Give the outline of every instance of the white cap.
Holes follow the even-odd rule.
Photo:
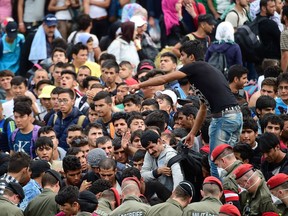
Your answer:
[[[146,21],[145,17],[138,15],[134,15],[136,16],[131,17],[130,21],[135,23],[136,28],[137,27],[140,27],[147,23],[147,19]]]
[[[169,89],[166,89],[162,91],[158,91],[154,94],[156,94],[156,96],[160,94],[164,94],[167,95],[172,99],[174,106],[177,104],[177,96],[175,92]]]

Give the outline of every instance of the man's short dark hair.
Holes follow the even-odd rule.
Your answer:
[[[96,181],[92,183],[91,187],[89,189],[93,194],[97,195],[97,194],[113,187],[111,183],[109,181],[102,179],[97,179]]]
[[[101,66],[102,69],[105,68],[109,69],[114,68],[115,72],[118,73],[119,73],[120,68],[119,67],[118,63],[116,61],[112,60],[107,60],[103,62]]]
[[[65,55],[65,59],[66,57],[67,59],[66,50],[60,47],[57,47],[53,49],[53,50],[51,55],[52,59],[55,53],[56,52],[60,52],[64,54]]]
[[[42,133],[42,136],[46,136],[44,135],[52,131],[53,132],[54,132],[56,136],[56,133],[53,127],[49,126],[44,126],[40,128],[39,128],[38,132],[38,136],[39,138]]]
[[[124,179],[128,177],[136,177],[140,182],[141,178],[141,174],[139,170],[137,168],[133,167],[127,167],[129,168],[125,168],[122,172],[122,179]],[[143,149],[142,151],[144,151]]]
[[[138,96],[134,94],[128,94],[130,95],[125,95],[122,102],[124,104],[130,102],[131,102],[136,105],[139,105],[140,107],[141,103],[141,98]]]
[[[36,90],[38,90],[43,84],[52,85],[52,84],[51,80],[49,80],[43,79],[45,80],[40,80],[36,85]]]
[[[0,78],[5,77],[12,77],[12,79],[15,75],[12,71],[8,70],[3,70],[1,71],[0,72]]]
[[[250,160],[249,161],[250,164],[252,159],[254,155],[254,154],[253,150],[249,144],[245,143],[240,143],[236,144],[233,148],[233,151],[240,154],[240,157],[244,160],[242,161],[246,160]]]
[[[10,83],[11,83],[11,86],[15,85],[13,86],[18,86],[22,84],[23,82],[26,88],[28,86],[28,82],[27,81],[24,77],[20,76],[16,76],[14,77],[13,77]]]
[[[75,94],[73,90],[71,89],[61,89],[60,91],[59,89],[58,95],[66,93],[68,93],[69,96],[71,100],[75,99]]]
[[[156,99],[152,98],[154,99],[146,99],[142,102],[141,107],[146,106],[153,106],[155,110],[159,110],[159,105]]]
[[[108,158],[104,158],[106,159],[101,160],[99,164],[99,169],[102,169],[107,170],[112,168],[114,171],[116,168],[116,161],[114,159]]]
[[[169,115],[166,111],[160,110],[156,110],[154,111],[148,115],[146,117],[144,121],[147,126],[147,127],[152,126],[157,126],[160,130],[162,133],[165,129],[165,123],[167,127],[168,126],[169,120]]]
[[[141,138],[141,145],[145,148],[147,148],[150,144],[151,143],[157,143],[158,141],[159,138],[160,140],[160,135],[156,133],[157,132],[150,130],[148,130],[144,132]]]
[[[49,147],[53,148],[53,143],[50,137],[42,136],[43,137],[38,137],[35,143],[35,149],[45,146],[49,146]]]
[[[27,103],[31,108],[33,103],[31,98],[27,96],[21,96],[23,95],[19,96],[18,96],[14,98],[14,105],[18,103]]]
[[[144,121],[144,120],[143,116],[139,113],[140,114],[134,114],[129,116],[131,117],[128,117],[127,122],[128,127],[130,128],[130,126],[133,120],[136,119],[140,119]]]
[[[82,147],[88,145],[89,145],[88,139],[85,137],[79,136],[81,137],[74,137],[71,142],[71,147]]]
[[[192,55],[194,56],[195,60],[195,61],[199,61],[204,60],[204,54],[203,47],[202,43],[198,40],[188,40],[183,43],[180,49],[180,52],[182,52],[186,53],[188,57]]]
[[[273,133],[265,132],[260,137],[258,141],[259,143],[260,152],[265,153],[269,152],[270,149],[274,148],[278,145],[280,145],[280,142],[277,136]]]
[[[135,130],[131,135],[130,140],[131,144],[136,137],[137,137],[141,138],[143,134],[143,130],[139,129],[137,130]]]
[[[67,132],[72,131],[81,131],[82,133],[83,128],[80,126],[76,124],[72,124],[74,125],[71,125],[68,127]]]
[[[92,81],[96,81],[100,82],[99,78],[98,78],[94,76],[87,76],[83,81],[83,88],[88,88],[89,86],[89,82]]]
[[[144,149],[138,149],[133,156],[132,159],[133,162],[137,162],[143,159],[144,159],[146,152]]]
[[[101,131],[104,132],[104,130],[102,124],[100,124],[95,122],[93,123],[89,123],[86,127],[83,132],[85,135],[89,135],[88,134],[91,129],[91,128],[95,128],[103,130]]]
[[[258,130],[258,126],[256,121],[252,118],[244,118],[243,121],[243,130],[251,129],[252,130],[256,133]]]
[[[125,112],[117,112],[113,114],[112,119],[113,125],[114,123],[114,122],[118,120],[123,119],[126,121],[127,115]]]
[[[277,82],[276,78],[270,77],[268,77],[264,79],[261,84],[261,88],[266,85],[267,86],[272,86],[273,88],[274,93],[277,93]]]
[[[19,102],[14,104],[13,113],[17,113],[21,115],[19,116],[30,115],[32,112],[32,110],[30,105],[26,102]]]
[[[76,44],[72,47],[71,53],[73,56],[73,54],[77,55],[78,54],[80,50],[87,50],[88,52],[88,47],[80,42]]]
[[[121,143],[122,139],[121,137],[116,137],[112,140],[112,144],[114,148],[114,151],[116,151],[120,149],[121,147],[122,149],[122,147]]]
[[[275,2],[275,0],[260,0],[260,9],[261,11],[261,7],[267,7],[268,2],[271,1]]]
[[[278,115],[270,113],[268,113],[264,115],[262,119],[260,119],[260,123],[262,132],[264,132],[264,130],[267,126],[270,121],[271,124],[278,125],[279,125],[280,129],[281,130],[282,130],[284,126],[284,122]]]
[[[229,68],[228,73],[228,78],[229,84],[230,82],[231,84],[236,76],[239,80],[244,74],[248,74],[248,72],[249,72],[247,68],[246,68],[241,65],[233,65]]]
[[[66,75],[64,74],[68,74],[72,76],[73,80],[76,80],[77,79],[77,75],[74,71],[70,70],[64,70],[61,72],[61,76]]]
[[[99,62],[100,62],[108,60],[111,60],[116,61],[116,59],[115,55],[107,53],[103,53],[100,55]]]
[[[63,158],[63,169],[66,174],[68,171],[72,171],[81,170],[81,165],[80,161],[77,157],[72,155],[68,155]]]
[[[30,166],[31,159],[26,153],[22,152],[15,152],[15,153],[11,155],[8,165],[8,172],[14,173],[18,173],[24,168],[26,168]]]
[[[271,107],[275,109],[276,105],[276,103],[275,99],[267,95],[262,95],[257,99],[256,103],[255,108],[260,110]]]
[[[112,103],[112,99],[109,92],[105,91],[101,91],[99,92],[94,96],[93,101],[98,101],[104,99],[105,99],[105,103],[110,104]]]
[[[69,185],[69,186],[64,187],[63,189],[59,191],[57,195],[55,196],[55,200],[57,204],[62,206],[66,203],[69,203],[71,205],[75,202],[79,201],[78,200],[79,191],[77,187]]]
[[[190,115],[192,115],[195,119],[198,112],[198,109],[194,106],[189,104],[185,104],[185,105],[177,109],[177,113],[181,113],[187,117]]]
[[[271,66],[267,67],[264,71],[264,78],[271,77],[277,78],[283,71],[282,70],[279,66]]]
[[[104,144],[108,142],[108,141],[112,141],[110,137],[108,136],[101,136],[103,137],[98,137],[96,140],[96,144],[97,148],[99,144],[102,145],[100,144]]]
[[[177,56],[171,52],[166,52],[162,54],[161,54],[160,58],[165,57],[169,57],[172,61],[173,63],[177,64]]]

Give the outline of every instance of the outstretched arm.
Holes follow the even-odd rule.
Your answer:
[[[149,86],[155,86],[164,84],[172,81],[181,79],[187,76],[186,74],[180,71],[177,71],[173,72],[166,74],[162,76],[155,77],[148,80],[140,83],[138,84],[133,85],[129,88],[132,90],[137,90],[141,88],[143,88]]]

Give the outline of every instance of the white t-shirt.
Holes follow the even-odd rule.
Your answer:
[[[107,14],[107,10],[104,8],[94,5],[90,5],[90,7],[89,14],[92,19],[99,18],[105,16],[109,15]],[[104,2],[104,0],[97,0],[100,2]]]

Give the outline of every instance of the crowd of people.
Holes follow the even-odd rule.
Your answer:
[[[71,216],[75,215],[110,216],[170,215],[181,216],[219,215],[223,216],[288,215],[288,72],[288,2],[279,0],[236,0],[232,1],[192,0],[144,0],[140,1],[118,0],[22,0],[14,1],[0,1],[0,167],[0,216]],[[247,49],[243,43],[246,36],[240,33],[247,28],[252,30],[247,37],[256,37],[260,46]]]

